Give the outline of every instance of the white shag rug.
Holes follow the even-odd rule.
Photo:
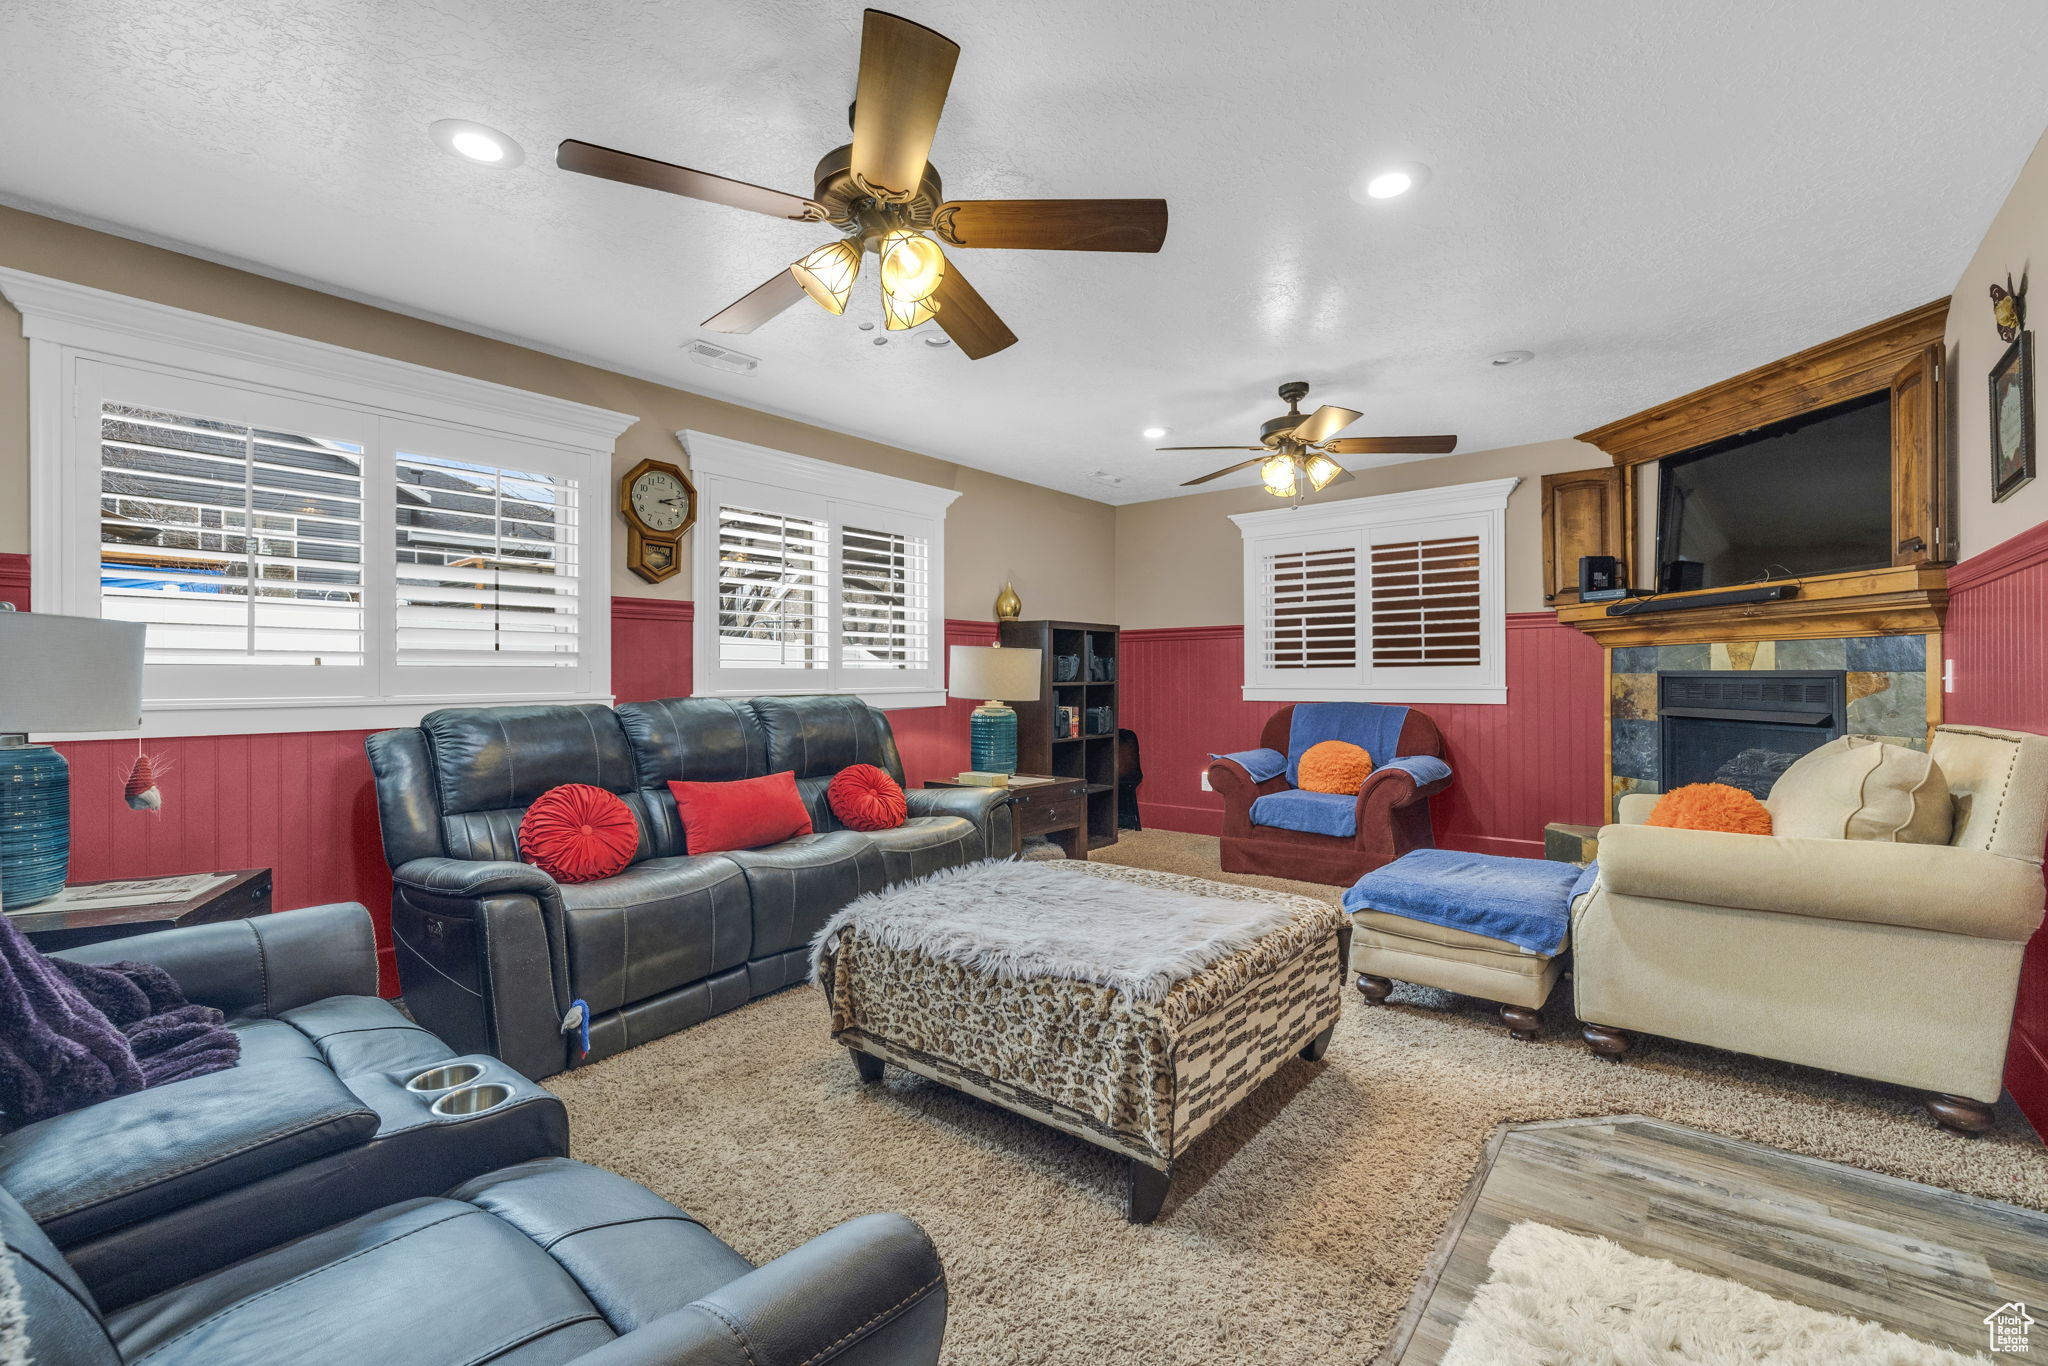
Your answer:
[[[1981,1366],[1990,1358],[1956,1353],[1868,1323],[1780,1299],[1744,1285],[1632,1252],[1607,1239],[1574,1234],[1539,1223],[1523,1222],[1510,1227],[1488,1260],[1492,1275],[1476,1292],[1451,1340],[1441,1366]]]
[[[13,1268],[13,1255],[4,1243],[0,1243],[0,1366],[28,1366],[31,1359],[23,1296]]]
[[[952,868],[858,898],[832,915],[812,943],[811,970],[815,982],[820,960],[847,926],[857,926],[861,935],[894,950],[914,950],[1011,981],[1053,977],[1105,985],[1140,1000],[1160,1000],[1176,983],[1289,923],[1301,912],[1295,903],[1235,899],[1073,871],[1063,866],[1014,860],[990,860]]]

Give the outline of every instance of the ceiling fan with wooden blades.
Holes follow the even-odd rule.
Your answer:
[[[939,243],[968,248],[1157,252],[1168,228],[1164,200],[944,200],[939,173],[927,159],[961,49],[942,34],[900,17],[873,9],[865,11],[850,144],[829,151],[816,167],[813,194],[807,198],[570,139],[559,144],[556,164],[563,169],[796,221],[829,223],[843,235],[811,252],[705,322],[710,331],[750,333],[807,294],[833,315],[845,312],[864,254],[878,257],[885,326],[898,332],[934,319],[962,351],[975,360],[1009,347],[1017,338],[948,258]]]
[[[1183,487],[1198,485],[1243,470],[1258,467],[1264,488],[1276,497],[1300,497],[1355,477],[1332,457],[1343,455],[1386,454],[1447,454],[1456,448],[1456,435],[1397,437],[1340,437],[1336,435],[1361,416],[1361,412],[1326,404],[1307,416],[1300,412],[1298,403],[1308,395],[1310,385],[1298,380],[1279,385],[1278,396],[1290,405],[1287,413],[1263,423],[1258,446],[1180,446],[1156,448],[1162,451],[1246,450],[1260,452],[1255,457],[1184,482]]]

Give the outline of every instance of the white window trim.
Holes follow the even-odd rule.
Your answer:
[[[98,576],[78,573],[78,509],[67,502],[68,474],[98,459],[97,449],[81,449],[79,363],[97,361],[216,383],[243,384],[353,408],[376,417],[441,424],[554,449],[581,464],[589,514],[581,530],[589,564],[579,649],[589,661],[588,686],[561,694],[377,699],[265,698],[145,702],[141,731],[62,738],[136,738],[346,730],[415,724],[426,712],[464,700],[479,702],[610,701],[610,461],[617,439],[638,417],[20,271],[0,267],[0,294],[20,312],[29,350],[29,491],[32,600],[40,610],[98,616]]]
[[[793,687],[781,690],[793,694],[825,693],[856,696],[881,709],[945,706],[944,573],[945,515],[961,492],[780,451],[686,428],[675,433],[686,453],[697,488],[700,511],[693,537],[693,593],[699,601],[693,623],[693,693],[705,696],[749,696],[760,690],[721,687],[716,664],[718,656],[718,508],[729,503],[775,511],[774,490],[799,490],[837,505],[856,504],[875,509],[882,517],[930,521],[928,645],[939,687],[842,689]],[[828,625],[836,651],[838,628],[835,552],[834,610]]]
[[[1506,703],[1505,516],[1509,496],[1522,480],[1509,478],[1407,492],[1331,501],[1230,516],[1243,538],[1244,600],[1244,700],[1286,702],[1346,701],[1401,703],[1502,704]],[[1411,676],[1432,670],[1400,669],[1411,681],[1374,681],[1374,671],[1365,632],[1369,607],[1361,584],[1358,683],[1309,683],[1309,670],[1298,671],[1302,682],[1274,681],[1259,652],[1269,605],[1261,596],[1261,558],[1274,549],[1291,549],[1306,535],[1355,535],[1363,542],[1374,529],[1406,526],[1444,518],[1477,519],[1481,546],[1481,664],[1475,669],[1457,668],[1463,682],[1413,680]]]

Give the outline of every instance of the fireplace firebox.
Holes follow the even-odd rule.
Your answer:
[[[1660,785],[1665,792],[1690,783],[1722,782],[1764,798],[1779,775],[1796,759],[1844,733],[1847,712],[1845,671],[1667,671],[1658,673]]]

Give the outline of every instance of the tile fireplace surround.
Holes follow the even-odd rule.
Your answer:
[[[1658,674],[1665,671],[1844,671],[1847,685],[1847,733],[1888,737],[1924,749],[1930,728],[1939,720],[1940,687],[1929,679],[1931,659],[1937,681],[1940,636],[1894,635],[1890,636],[1683,644],[1616,648],[1609,652],[1609,818],[1614,800],[1627,793],[1663,791],[1659,770]]]

